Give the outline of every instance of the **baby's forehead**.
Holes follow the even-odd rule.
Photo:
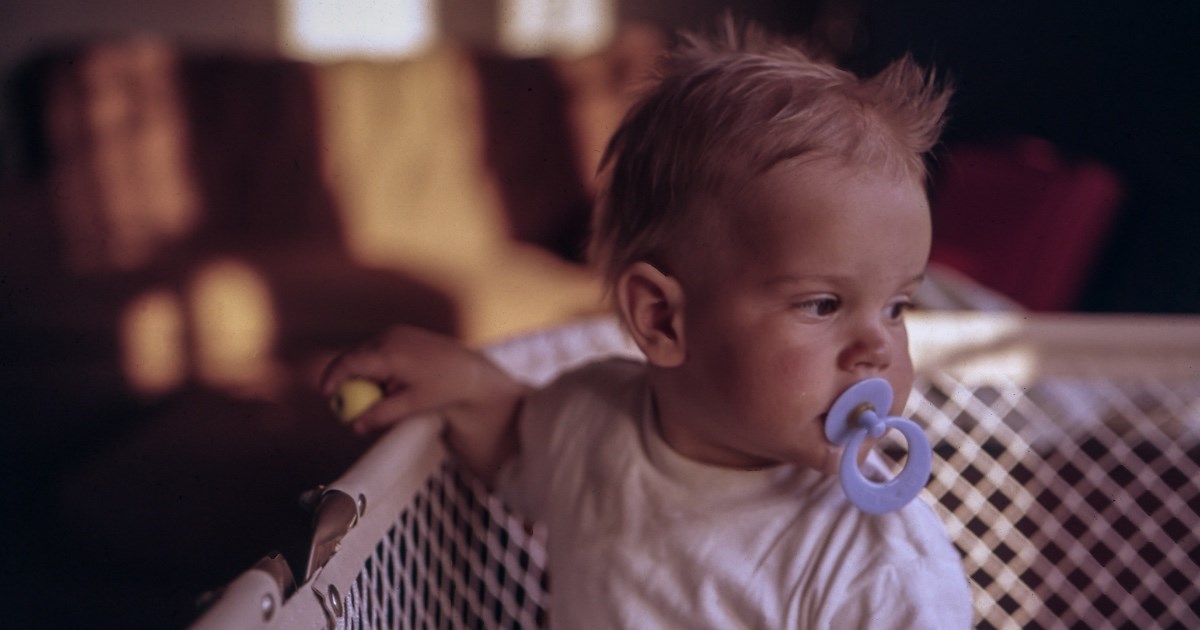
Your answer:
[[[844,156],[813,154],[764,166],[733,162],[712,181],[717,182],[711,190],[703,191],[697,196],[700,202],[694,206],[720,220],[727,229],[761,226],[776,217],[765,211],[774,210],[790,215],[804,213],[812,199],[847,192],[860,184],[862,178],[870,178],[888,183],[898,189],[911,187],[914,183],[923,188],[922,181],[901,170],[890,169],[878,164],[858,162]]]
[[[868,228],[868,223],[889,222],[894,212],[904,212],[910,216],[924,215],[928,221],[928,203],[923,179],[885,169],[837,160],[824,159],[815,161],[800,161],[778,165],[764,173],[748,176],[727,186],[696,208],[707,216],[701,219],[707,233],[752,248],[776,246],[786,247],[790,237],[809,232],[827,233],[852,238],[855,231]]]

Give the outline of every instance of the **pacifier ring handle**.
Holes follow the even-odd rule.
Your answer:
[[[919,425],[906,418],[880,416],[876,410],[890,410],[893,394],[890,384],[882,378],[872,378],[857,383],[849,388],[834,402],[826,419],[825,432],[831,442],[844,447],[839,466],[839,481],[850,502],[866,513],[881,514],[896,510],[907,504],[917,496],[928,480],[932,465],[932,450],[927,437]],[[858,468],[858,453],[866,437],[881,437],[889,429],[897,429],[907,441],[908,454],[905,466],[894,479],[881,483],[867,479]]]

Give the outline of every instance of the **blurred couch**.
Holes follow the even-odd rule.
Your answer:
[[[52,602],[66,627],[103,620],[105,626],[167,627],[187,623],[197,594],[222,583],[273,547],[303,544],[308,529],[295,497],[345,468],[368,444],[336,425],[311,386],[331,354],[399,321],[420,325],[479,344],[603,309],[598,281],[580,264],[595,171],[603,145],[663,43],[657,32],[629,29],[607,50],[586,58],[513,59],[446,45],[409,60],[307,63],[253,55],[180,49],[158,40],[106,41],[55,51],[27,64],[14,81],[23,172],[5,178],[2,190],[0,349],[6,438],[1,458],[9,480],[3,536],[23,544],[11,557],[12,596],[24,602],[16,621],[41,625]]]

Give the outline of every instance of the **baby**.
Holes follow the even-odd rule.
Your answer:
[[[571,371],[541,390],[528,391],[480,355],[444,337],[401,327],[331,363],[322,384],[328,394],[351,376],[383,383],[387,395],[357,418],[358,431],[382,427],[419,411],[439,410],[447,420],[446,443],[466,467],[499,492],[519,513],[547,524],[556,628],[967,628],[973,617],[963,566],[933,511],[918,500],[886,515],[868,515],[847,502],[834,474],[841,452],[823,434],[825,415],[839,394],[866,377],[886,378],[896,395],[891,415],[902,411],[914,379],[903,316],[925,272],[931,237],[924,158],[939,134],[949,94],[907,58],[863,80],[760,34],[727,30],[717,42],[686,36],[664,62],[661,79],[630,111],[608,146],[602,170],[607,182],[594,222],[592,254],[603,272],[618,315],[646,361],[606,360]],[[879,472],[883,464],[868,455],[864,465]]]

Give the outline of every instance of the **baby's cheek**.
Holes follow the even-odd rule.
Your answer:
[[[892,406],[888,413],[892,416],[898,416],[903,414],[910,394],[912,384],[911,380],[903,383],[892,382],[894,396]]]
[[[781,379],[785,382],[794,383],[799,387],[807,384],[812,377],[811,370],[812,354],[801,349],[787,347],[789,348],[768,348],[769,359],[762,362],[765,367],[764,372],[761,376],[768,379],[777,380]]]
[[[904,361],[888,373],[887,378],[893,390],[894,397],[890,415],[899,415],[903,413],[914,383],[914,373],[911,361],[906,356]]]

